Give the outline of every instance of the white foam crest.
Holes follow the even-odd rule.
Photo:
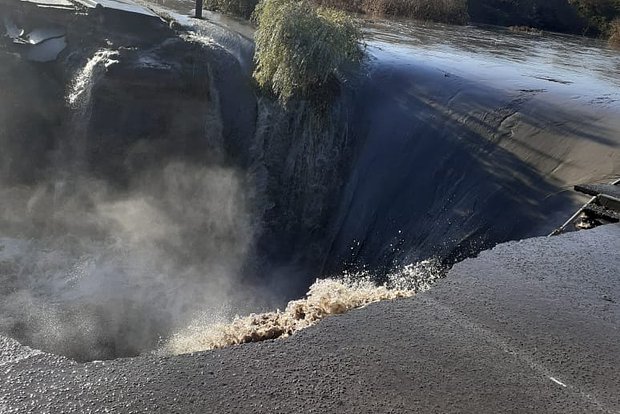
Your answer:
[[[370,272],[345,273],[339,278],[318,279],[310,288],[304,299],[290,301],[284,311],[269,312],[241,317],[237,316],[230,322],[223,322],[222,318],[203,315],[182,331],[172,336],[159,352],[165,354],[182,354],[209,350],[246,343],[288,337],[298,331],[311,326],[329,316],[342,314],[354,309],[358,309],[379,301],[410,297],[419,292],[429,289],[434,283],[445,275],[445,270],[436,260],[428,260],[401,267],[389,274],[385,283],[379,284],[373,281]]]
[[[114,64],[120,62],[113,57],[118,56],[118,52],[107,49],[103,49],[98,51],[89,59],[85,65],[76,75],[71,85],[70,90],[67,96],[67,100],[70,105],[74,106],[83,94],[90,89],[95,71],[99,67],[107,68]]]

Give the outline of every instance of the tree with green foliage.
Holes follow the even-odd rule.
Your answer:
[[[609,40],[611,44],[615,46],[620,47],[620,18],[614,20],[611,24],[610,38]]]
[[[262,0],[257,6],[254,16],[257,27],[255,36],[256,48],[255,57],[256,67],[254,76],[259,86],[273,92],[282,103],[286,103],[293,96],[305,97],[314,96],[326,87],[330,81],[342,78],[342,70],[347,66],[359,63],[363,55],[361,45],[361,32],[355,20],[343,12],[315,6],[306,0]]]
[[[583,16],[587,22],[587,26],[584,34],[599,36],[612,36],[612,22],[616,19],[620,18],[620,0],[568,0],[579,12]]]
[[[248,19],[252,16],[258,2],[258,0],[206,0],[205,7],[209,10],[216,11]]]

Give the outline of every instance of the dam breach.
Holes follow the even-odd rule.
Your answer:
[[[364,271],[379,285],[393,272],[432,258],[447,267],[502,242],[549,234],[584,202],[570,190],[575,184],[612,181],[620,172],[620,56],[601,42],[550,34],[540,38],[488,28],[459,28],[400,21],[364,20],[366,47],[362,67],[348,74],[325,109],[299,98],[284,106],[258,90],[253,81],[253,28],[248,24],[206,11],[203,21],[187,18],[192,2],[132,3],[126,1],[0,0],[0,333],[34,348],[84,362],[147,354],[200,317],[220,322],[239,314],[276,309],[303,295],[315,279]],[[410,273],[416,284],[439,279],[424,272]]]

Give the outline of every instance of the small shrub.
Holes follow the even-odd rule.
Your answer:
[[[467,8],[467,0],[312,0],[318,5],[331,7],[356,13],[363,13],[378,16],[393,16],[398,17],[411,18],[420,20],[454,24],[466,24],[469,19]]]
[[[364,0],[363,7],[366,12],[371,14],[387,16],[394,16],[410,18],[421,20],[453,24],[464,24],[468,22],[467,4],[466,0]]]
[[[468,0],[468,10],[471,22],[504,26],[526,26],[547,31],[580,34],[585,30],[587,23],[573,3],[579,0]]]
[[[612,21],[620,16],[620,0],[569,0],[569,3],[573,5],[582,17],[586,20],[587,24],[583,34],[595,36],[604,36],[609,33]]]
[[[311,0],[313,4],[323,7],[327,7],[339,10],[341,10],[353,13],[363,14],[368,12],[364,8],[364,2],[367,0]]]
[[[216,11],[244,18],[249,19],[254,11],[259,0],[205,0],[205,8],[209,10]]]
[[[312,5],[308,1],[274,0],[262,0],[255,11],[255,20],[258,27],[255,35],[256,49],[255,55],[256,67],[254,76],[259,85],[274,92],[280,101],[285,103],[294,95],[305,97],[315,95],[326,87],[330,80],[339,79],[344,67],[359,62],[362,56],[360,44],[361,33],[354,19],[342,12]]]
[[[620,18],[615,20],[611,23],[611,24],[609,43],[617,47],[620,47]]]
[[[510,25],[509,30],[513,32],[530,34],[535,35],[542,35],[543,31],[539,29],[527,26],[511,26]]]

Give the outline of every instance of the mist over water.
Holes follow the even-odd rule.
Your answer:
[[[225,314],[231,309],[242,310],[270,302],[269,294],[250,287],[246,290],[241,282],[246,259],[254,241],[255,226],[248,211],[247,198],[250,193],[244,174],[234,167],[224,166],[221,160],[221,139],[213,136],[221,133],[221,122],[206,110],[202,116],[211,134],[209,154],[200,162],[163,150],[149,155],[157,161],[138,169],[126,162],[116,175],[102,174],[98,165],[106,165],[106,159],[92,159],[89,128],[93,110],[93,89],[108,68],[118,63],[118,52],[103,49],[86,58],[63,93],[69,124],[52,148],[45,150],[44,164],[23,150],[21,145],[4,145],[4,158],[32,171],[41,171],[40,178],[28,181],[9,169],[0,179],[0,331],[37,348],[83,360],[102,359],[137,354],[154,348],[161,339],[192,319],[196,313],[214,311]],[[140,143],[120,153],[113,148],[101,154],[109,158],[140,159]],[[130,178],[119,181],[118,176]]]
[[[426,260],[413,265],[404,266],[389,272],[384,283],[378,283],[371,272],[365,271],[351,273],[347,272],[335,278],[318,279],[311,285],[305,298],[290,301],[283,311],[268,312],[235,317],[232,321],[222,320],[216,313],[202,313],[184,329],[171,336],[157,352],[161,354],[180,354],[215,349],[239,344],[287,337],[299,331],[314,325],[326,317],[342,314],[354,309],[358,309],[379,301],[406,298],[427,290],[446,274],[446,269],[436,260]]]
[[[547,63],[526,65],[493,53],[492,65],[478,65],[481,55],[498,47],[480,29],[460,28],[458,34],[446,26],[370,25],[367,68],[341,90],[328,111],[318,110],[307,102],[292,102],[286,109],[264,96],[258,96],[251,82],[252,28],[209,16],[204,21],[182,20],[188,31],[171,32],[166,25],[151,38],[107,32],[74,43],[69,32],[69,47],[54,64],[34,65],[0,47],[0,332],[35,348],[83,361],[136,355],[147,352],[176,354],[289,336],[329,316],[362,307],[379,300],[408,297],[431,286],[444,273],[435,256],[449,264],[502,241],[546,234],[573,211],[574,201],[565,190],[574,183],[608,179],[617,169],[618,103],[610,82],[591,73],[578,77],[566,70],[573,62],[559,64],[542,53],[537,59]],[[569,82],[555,84],[545,76],[559,71]],[[524,40],[512,34],[501,35],[521,46]],[[556,99],[568,93],[579,95],[569,100]],[[429,40],[452,44],[447,50]]]
[[[400,269],[386,285],[375,284],[370,273],[350,275],[346,278],[317,281],[310,289],[307,299],[291,302],[283,312],[268,313],[230,320],[233,316],[275,306],[287,298],[271,296],[267,286],[248,284],[244,265],[252,248],[255,229],[246,208],[244,181],[238,172],[228,168],[189,165],[174,160],[160,170],[148,171],[135,178],[126,190],[118,191],[103,181],[83,176],[62,180],[56,179],[32,187],[2,188],[1,216],[4,229],[10,228],[15,237],[0,237],[0,330],[32,346],[82,361],[135,355],[160,346],[163,353],[184,353],[285,336],[312,325],[327,316],[342,313],[375,301],[410,296],[441,277],[438,264]]]
[[[127,191],[119,193],[100,181],[78,176],[75,180],[41,184],[33,188],[3,189],[2,222],[10,226],[19,238],[3,237],[0,241],[0,262],[2,266],[2,289],[0,329],[38,347],[82,359],[101,358],[135,353],[148,349],[163,335],[197,311],[220,308],[243,296],[239,286],[241,267],[252,240],[252,227],[244,207],[244,198],[239,178],[235,172],[224,168],[191,166],[172,161],[160,171],[149,171],[135,180]]]
[[[313,288],[303,302],[315,310],[305,312],[309,319],[293,317],[289,311],[267,313],[260,317],[271,326],[250,334],[235,316],[276,309],[295,298],[303,281],[297,280],[299,268],[271,268],[269,262],[258,256],[256,247],[263,225],[257,200],[267,204],[264,186],[256,184],[257,176],[264,180],[265,174],[250,173],[226,160],[219,100],[215,86],[208,85],[209,102],[193,122],[203,125],[204,133],[192,133],[192,139],[184,144],[177,136],[187,125],[168,131],[157,131],[157,124],[143,126],[152,135],[151,141],[123,139],[124,130],[112,130],[114,135],[98,137],[93,129],[100,116],[112,123],[116,121],[102,110],[101,96],[119,93],[116,85],[109,92],[106,79],[118,68],[123,52],[107,48],[89,50],[74,68],[72,77],[57,94],[64,108],[61,134],[35,158],[24,142],[10,144],[11,134],[3,134],[6,172],[0,177],[0,331],[33,347],[83,361],[136,355],[158,349],[165,353],[179,353],[247,342],[247,334],[256,340],[287,336],[325,317],[381,299],[409,296],[415,288],[375,285],[371,274],[360,275],[363,285],[329,279]],[[205,346],[205,335],[226,326],[227,337],[218,339],[216,345]],[[318,174],[306,166],[292,179],[305,182]],[[149,69],[162,63],[141,54],[138,60]],[[305,141],[321,129],[313,125],[310,129],[298,127]],[[315,190],[316,199],[307,198],[307,208],[318,209],[323,201]],[[119,102],[121,114],[134,110],[129,103]],[[274,315],[286,315],[284,326],[272,321]],[[31,179],[18,173],[12,164],[32,173]],[[267,122],[261,131],[266,141],[272,127]],[[306,221],[321,216],[314,212]],[[419,275],[410,279],[423,283]],[[334,287],[344,287],[346,295]],[[169,113],[172,119],[182,114]],[[140,123],[139,117],[128,122]]]

